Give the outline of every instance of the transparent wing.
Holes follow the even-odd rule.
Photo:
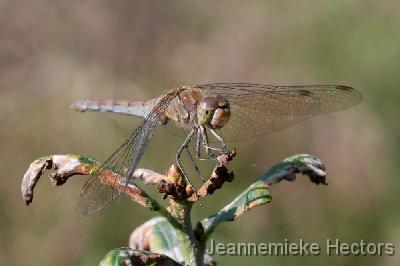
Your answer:
[[[85,184],[81,192],[77,205],[77,214],[81,217],[83,217],[93,213],[102,209],[109,203],[113,200],[117,198],[119,195],[118,191],[109,186],[102,184],[98,176],[91,176]]]
[[[170,120],[166,123],[168,124],[163,125],[163,128],[169,133],[175,136],[182,138],[186,138],[190,130],[191,129],[189,125],[185,125],[185,124]]]
[[[228,99],[231,109],[231,119],[220,131],[221,135],[228,141],[234,141],[246,139],[257,135],[269,133],[284,129],[297,124],[309,118],[314,115],[338,111],[355,105],[361,102],[362,98],[361,94],[356,90],[350,87],[335,85],[316,85],[294,86],[279,86],[243,83],[213,83],[215,84],[198,85],[194,87],[202,89],[206,95],[221,95]]]
[[[177,91],[173,91],[162,99],[161,99],[145,119],[140,123],[136,129],[123,143],[102,165],[98,175],[106,179],[108,171],[103,171],[109,169],[124,177],[124,181],[125,185],[128,184],[132,177],[132,175],[138,164],[150,139],[152,136],[156,127],[162,119],[166,109],[178,92]],[[101,183],[100,178],[96,176],[92,176],[86,183],[81,192],[77,207],[77,213],[81,216],[85,216],[93,213],[103,208],[114,199],[119,196],[119,192],[114,189],[113,185],[107,186]]]

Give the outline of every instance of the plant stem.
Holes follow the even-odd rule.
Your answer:
[[[178,230],[183,230],[183,227],[179,220],[178,220],[169,212],[161,205],[158,205],[158,210],[157,210],[162,216],[166,218],[171,225]]]
[[[188,201],[175,201],[171,199],[170,201],[171,215],[178,220],[181,226],[178,228],[174,225],[173,225],[176,229],[177,236],[181,245],[181,249],[184,257],[185,262],[191,266],[199,266],[203,265],[204,255],[204,251],[203,244],[197,240],[192,226],[191,217],[191,212],[193,203]]]

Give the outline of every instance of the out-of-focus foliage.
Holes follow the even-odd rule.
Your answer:
[[[259,208],[234,223],[217,229],[213,236],[217,242],[281,242],[286,238],[294,241],[300,238],[325,245],[326,238],[339,239],[344,242],[393,242],[400,247],[400,218],[398,207],[400,144],[399,102],[400,66],[399,1],[238,1],[119,1],[16,1],[2,0],[0,4],[0,144],[2,148],[0,195],[0,265],[96,265],[104,254],[113,247],[126,246],[130,231],[150,218],[154,214],[127,200],[113,203],[99,214],[83,219],[75,215],[75,204],[84,181],[76,178],[61,189],[44,182],[38,187],[34,206],[25,207],[18,191],[23,173],[34,158],[49,154],[73,153],[87,155],[100,160],[106,158],[135,127],[137,120],[108,114],[78,114],[68,108],[73,101],[84,97],[144,99],[159,95],[175,85],[186,83],[229,82],[249,82],[287,84],[345,84],[359,89],[364,94],[364,102],[354,109],[320,117],[288,130],[235,144],[239,154],[231,166],[238,176],[258,176],[273,163],[293,154],[302,153],[314,154],[327,164],[329,186],[313,188],[305,180],[273,187],[274,203],[267,208]],[[302,257],[216,257],[220,264],[322,265],[394,265],[399,263],[399,256],[390,257],[336,256]],[[181,140],[159,129],[140,165],[163,173],[173,160]],[[219,193],[209,198],[205,208],[195,207],[196,219],[218,210],[253,181],[237,178]],[[206,163],[202,171],[211,171]]]

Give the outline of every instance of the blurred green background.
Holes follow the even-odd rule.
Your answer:
[[[394,242],[399,253],[400,227],[398,205],[400,158],[399,88],[400,80],[400,1],[241,1],[235,0],[207,1],[52,1],[48,0],[28,1],[1,0],[0,5],[0,144],[1,148],[0,219],[0,265],[96,265],[109,249],[126,245],[131,231],[155,214],[126,199],[113,203],[103,211],[81,220],[75,213],[75,205],[81,188],[86,178],[77,176],[61,187],[52,187],[45,176],[38,184],[33,204],[26,208],[20,194],[20,182],[31,161],[45,155],[71,153],[87,155],[103,161],[137,125],[138,119],[103,113],[80,114],[68,109],[71,102],[83,98],[147,99],[158,95],[177,85],[189,83],[226,82],[248,82],[270,84],[345,84],[359,89],[365,97],[363,103],[353,109],[319,117],[287,130],[235,144],[239,154],[230,166],[236,173],[236,180],[205,201],[203,207],[195,206],[194,220],[214,213],[272,165],[288,156],[299,153],[309,153],[319,157],[327,164],[330,186],[316,186],[300,176],[295,183],[285,182],[272,187],[273,203],[250,212],[238,221],[219,227],[213,236],[217,242],[281,242],[286,238],[293,241],[319,242],[323,247],[327,237],[345,242]],[[221,256],[216,259],[222,265],[322,265],[400,265],[400,256],[396,256],[242,257]],[[173,163],[176,150],[181,141],[160,128],[154,137],[140,165],[163,172]],[[202,171],[210,171],[206,164]]]

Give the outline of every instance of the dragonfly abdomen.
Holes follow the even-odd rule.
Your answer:
[[[83,112],[87,111],[104,112],[110,112],[141,117],[146,117],[151,111],[160,99],[161,98],[156,98],[145,101],[143,101],[131,100],[132,101],[124,100],[80,100],[75,102],[71,107],[75,110]]]

